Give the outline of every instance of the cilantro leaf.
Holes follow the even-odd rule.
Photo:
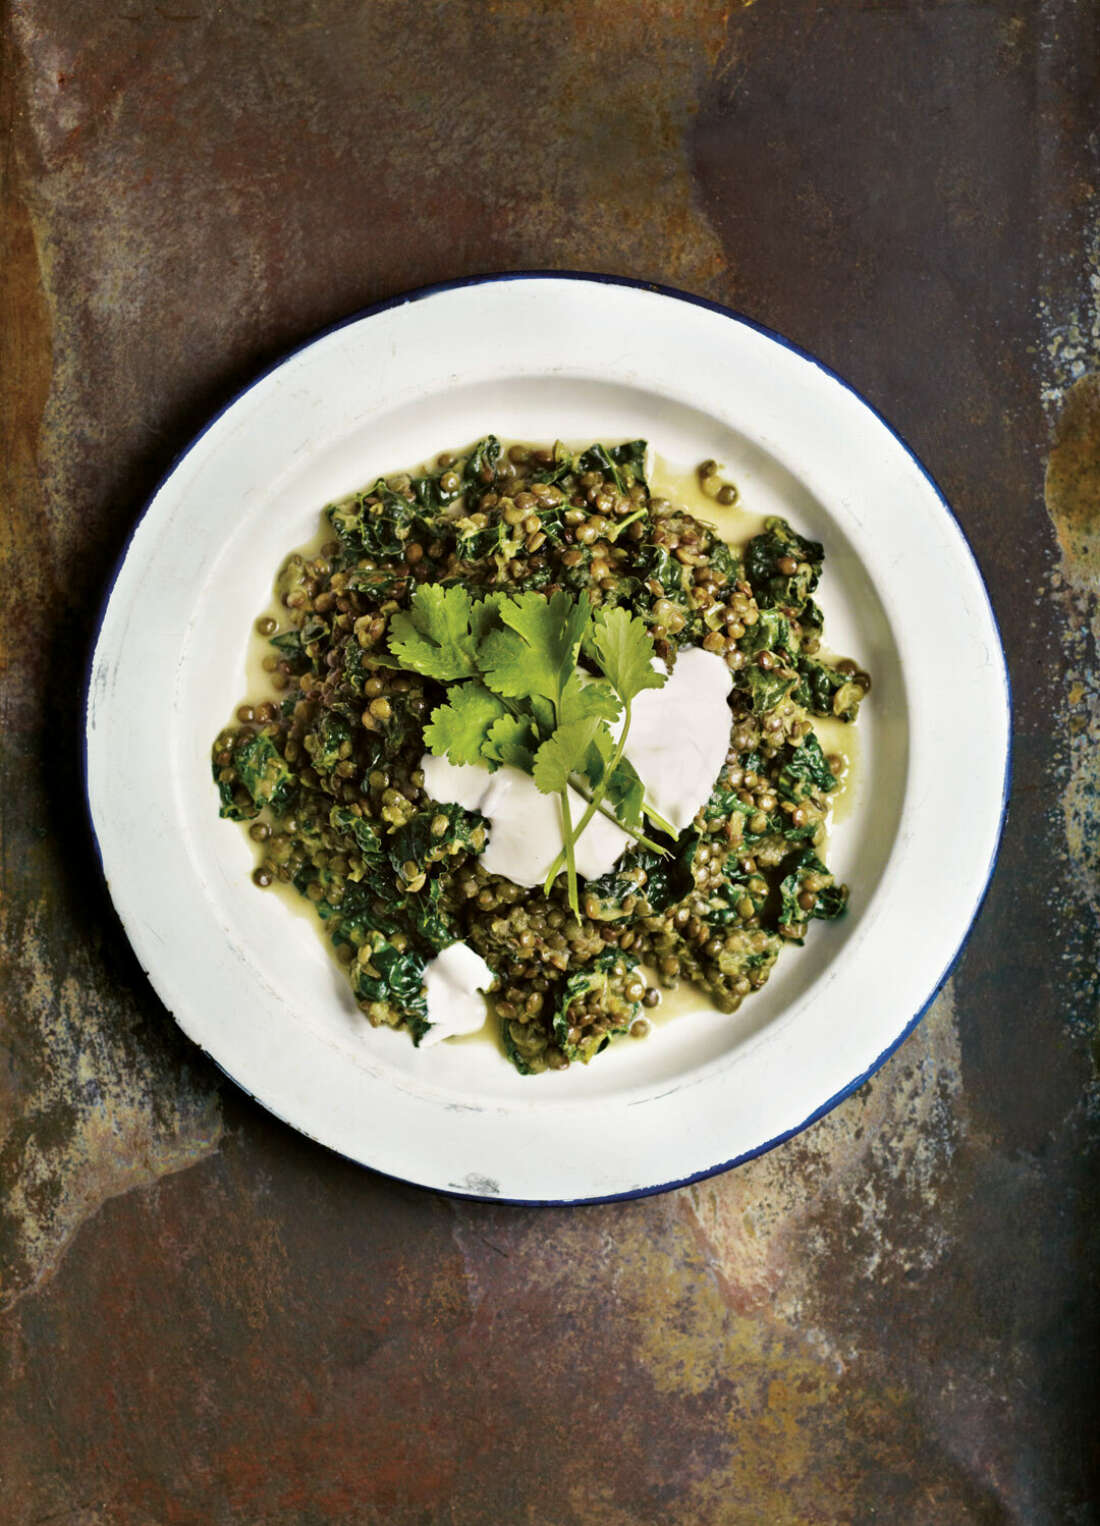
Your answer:
[[[477,681],[453,685],[448,691],[447,702],[433,710],[430,723],[424,730],[424,742],[436,756],[447,756],[454,765],[481,763],[490,727],[507,714],[504,702]]]
[[[391,616],[389,649],[403,667],[442,681],[474,676],[478,673],[477,648],[470,624],[472,611],[470,597],[462,587],[423,583],[414,593],[409,611],[397,611]]]
[[[533,591],[500,602],[498,609],[500,619],[509,629],[491,632],[479,648],[487,685],[506,697],[542,696],[556,703],[576,663],[580,644],[591,616],[587,595],[583,594],[575,601],[561,590],[548,599]]]
[[[534,756],[539,744],[539,736],[530,718],[504,713],[489,726],[482,749],[482,755],[492,763],[508,764],[530,773],[533,767]]]
[[[541,736],[545,738],[551,734],[555,725],[555,708],[551,701],[541,696],[533,695],[529,697],[528,704],[536,726]]]
[[[625,757],[621,757],[609,778],[606,795],[616,817],[624,826],[636,828],[642,824],[645,789],[642,781],[635,768]]]
[[[507,596],[499,591],[487,595],[473,604],[470,611],[469,622],[471,633],[476,643],[480,643],[492,630],[501,628],[500,609]]]
[[[656,653],[652,639],[644,622],[624,608],[617,607],[596,613],[592,635],[592,643],[601,667],[626,704],[643,689],[663,687],[668,676],[652,667]]]
[[[534,757],[533,778],[538,788],[545,793],[556,793],[565,791],[572,774],[583,770],[586,756],[601,723],[598,717],[591,716],[586,719],[569,722],[558,727],[549,739],[541,744]]]
[[[602,720],[615,721],[619,715],[622,707],[612,687],[606,680],[583,677],[578,669],[573,671],[565,681],[556,711],[562,724],[595,717]]]

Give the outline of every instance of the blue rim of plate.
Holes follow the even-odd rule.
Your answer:
[[[389,310],[462,288],[535,280],[577,281],[636,289],[701,308],[749,328],[804,360],[857,399],[901,446],[935,494],[973,566],[997,640],[1004,688],[1007,736],[997,832],[980,893],[955,950],[928,997],[895,1038],[866,1069],[796,1125],[744,1153],[681,1178],[623,1192],[590,1197],[522,1199],[429,1186],[378,1170],[319,1140],[280,1115],[233,1076],[202,1045],[195,1045],[246,1095],[289,1128],[367,1171],[421,1191],[473,1202],[529,1207],[592,1206],[649,1197],[706,1180],[765,1154],[809,1128],[854,1093],[877,1072],[911,1034],[934,1003],[960,959],[987,899],[1004,834],[1010,800],[1013,754],[1013,701],[1010,676],[1000,627],[980,565],[964,529],[937,482],[902,435],[864,395],[821,360],[775,330],[717,302],[659,283],[595,272],[545,269],[465,276],[428,285],[373,303],[316,331],[272,362],[230,397],[172,460],[138,515],[117,558],[101,600],[89,646],[83,686],[84,725],[81,749],[81,772],[85,804],[101,880],[111,897],[90,802],[87,719],[94,660],[107,608],[136,532],[160,492],[188,455],[231,407],[290,359],[339,330]]]

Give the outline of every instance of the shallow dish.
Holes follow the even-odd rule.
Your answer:
[[[834,375],[781,340],[726,311],[679,294],[602,278],[533,274],[463,282],[414,294],[350,320],[300,349],[243,392],[190,447],[155,495],[129,543],[103,616],[87,694],[87,782],[90,810],[111,894],[143,967],[180,1026],[243,1088],[300,1131],[371,1167],[419,1184],[469,1195],[527,1201],[588,1200],[654,1191],[722,1169],[787,1138],[856,1087],[909,1032],[955,959],[989,880],[1004,813],[1010,713],[1004,660],[988,597],[964,536],[929,476],[882,420]],[[700,1005],[660,1025],[644,1044],[618,1044],[590,1066],[524,1079],[489,1043],[464,1041],[417,1051],[405,1034],[367,1026],[311,923],[249,885],[251,859],[244,835],[218,820],[207,749],[245,687],[245,656],[252,617],[265,606],[281,555],[315,531],[322,504],[384,474],[491,431],[517,439],[646,437],[667,460],[719,459],[750,513],[780,513],[827,549],[821,598],[831,648],[856,655],[876,684],[859,720],[860,759],[854,807],[830,838],[830,867],[851,886],[851,911],[839,925],[815,927],[799,955],[781,960],[768,986],[733,1016]]]

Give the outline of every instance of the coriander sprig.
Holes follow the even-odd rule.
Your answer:
[[[622,703],[622,724],[609,759],[576,830],[578,839],[606,797],[612,780],[620,767],[631,723],[631,702],[642,690],[662,687],[668,676],[653,667],[653,643],[643,622],[623,608],[612,608],[595,620],[591,636],[591,644],[597,661]],[[628,810],[640,820],[643,807],[644,789],[634,773],[634,779],[629,781],[627,798],[623,800],[624,816]],[[547,892],[560,871],[562,854],[551,867],[546,880]]]
[[[433,711],[423,736],[430,751],[457,764],[486,763],[491,770],[506,763],[530,773],[540,791],[560,796],[564,848],[546,880],[547,890],[565,864],[570,908],[579,916],[575,846],[597,810],[617,823],[632,838],[662,851],[639,831],[643,817],[644,785],[624,756],[632,700],[644,689],[661,687],[667,676],[654,667],[655,648],[643,621],[620,608],[593,612],[586,593],[575,599],[560,589],[549,598],[532,591],[510,596],[494,592],[477,601],[462,587],[424,584],[415,590],[409,610],[393,613],[388,647],[400,665],[447,685],[446,698]],[[573,821],[568,790],[577,787],[588,802],[577,824]],[[581,652],[597,671],[589,672],[578,666]],[[610,728],[622,715],[622,725],[616,738]]]

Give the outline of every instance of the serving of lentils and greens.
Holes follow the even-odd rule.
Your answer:
[[[644,1036],[662,990],[688,980],[727,1014],[766,982],[782,947],[802,944],[810,921],[841,916],[849,896],[823,862],[826,820],[844,760],[819,745],[815,717],[853,722],[871,679],[852,662],[823,657],[821,613],[814,600],[824,549],[776,517],[736,550],[711,526],[649,491],[645,441],[577,450],[502,444],[492,435],[416,474],[392,475],[325,508],[331,536],[315,555],[292,553],[276,577],[274,614],[258,620],[271,698],[243,703],[212,749],[222,817],[246,823],[261,856],[252,880],[262,888],[283,881],[312,901],[369,1023],[407,1029],[417,1045],[477,1029],[494,1013],[506,1053],[524,1076],[590,1060],[619,1035]],[[698,480],[721,506],[735,504],[737,492],[705,461]]]

